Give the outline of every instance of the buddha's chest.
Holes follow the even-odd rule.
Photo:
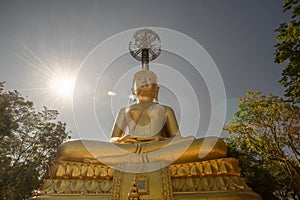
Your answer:
[[[132,109],[127,111],[126,118],[127,121],[129,126],[128,126],[130,134],[134,135],[147,136],[151,136],[158,133],[164,126],[166,119],[166,111],[164,107],[159,105],[160,106],[152,106],[148,108],[140,109]]]
[[[151,123],[157,123],[157,122],[162,120],[162,119],[165,114],[166,113],[161,112],[161,110],[157,109],[154,109],[150,110],[133,110],[129,111],[129,120],[132,122],[141,126],[145,126],[150,124]]]

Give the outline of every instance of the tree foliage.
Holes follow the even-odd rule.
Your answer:
[[[230,136],[228,140],[230,152],[240,159],[241,166],[244,174],[253,185],[258,190],[270,185],[273,195],[280,199],[299,199],[300,183],[300,108],[294,103],[272,95],[265,96],[258,92],[248,92],[246,97],[240,98],[238,110],[229,124],[224,128],[229,132]],[[270,184],[262,186],[264,179],[260,179],[263,174]],[[264,194],[262,190],[262,195],[271,195],[269,194]],[[261,180],[259,183],[256,179]]]
[[[285,67],[282,73],[282,78],[279,82],[286,88],[285,95],[291,99],[289,100],[295,100],[296,102],[300,102],[300,20],[300,5],[299,0],[285,0],[283,7],[284,11],[291,11],[292,15],[289,23],[282,23],[276,31],[278,33],[277,38],[278,42],[275,46],[276,49],[275,54],[275,63],[284,63]]]
[[[33,102],[27,100],[17,91],[5,91],[3,81],[0,85],[0,189],[0,199],[25,199],[31,196],[33,190],[38,189],[41,183],[41,178],[44,172],[47,163],[55,158],[56,152],[59,146],[67,136],[67,132],[65,130],[65,124],[56,120],[58,113],[56,110],[52,110],[45,108],[39,112],[34,110]]]

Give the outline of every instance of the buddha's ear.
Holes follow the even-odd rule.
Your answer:
[[[132,94],[136,94],[136,91],[133,87],[131,88]]]
[[[158,101],[158,94],[160,87],[157,85],[156,84],[155,91],[154,98],[157,103]]]
[[[157,85],[155,90],[158,94],[160,88],[158,84]]]

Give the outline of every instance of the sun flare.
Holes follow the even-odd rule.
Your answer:
[[[73,94],[75,83],[75,79],[67,75],[61,75],[59,76],[49,80],[48,85],[48,86],[57,97],[65,98],[69,97],[68,98],[72,96]]]

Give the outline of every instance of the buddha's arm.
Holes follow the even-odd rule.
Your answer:
[[[123,137],[125,133],[126,128],[127,128],[125,116],[125,108],[121,108],[119,111],[113,127],[111,135],[110,142],[114,142],[114,143],[119,141],[121,137]]]
[[[167,137],[172,137],[181,135],[180,134],[180,133],[178,125],[175,114],[172,108],[167,106],[166,105],[167,116],[165,124],[165,126],[167,130]]]
[[[117,117],[115,121],[111,135],[110,142],[115,143],[122,143],[120,144],[129,143],[137,143],[137,136],[125,135],[125,131],[127,127],[127,122],[125,117],[126,111],[125,113],[126,108],[121,108],[118,113]]]

